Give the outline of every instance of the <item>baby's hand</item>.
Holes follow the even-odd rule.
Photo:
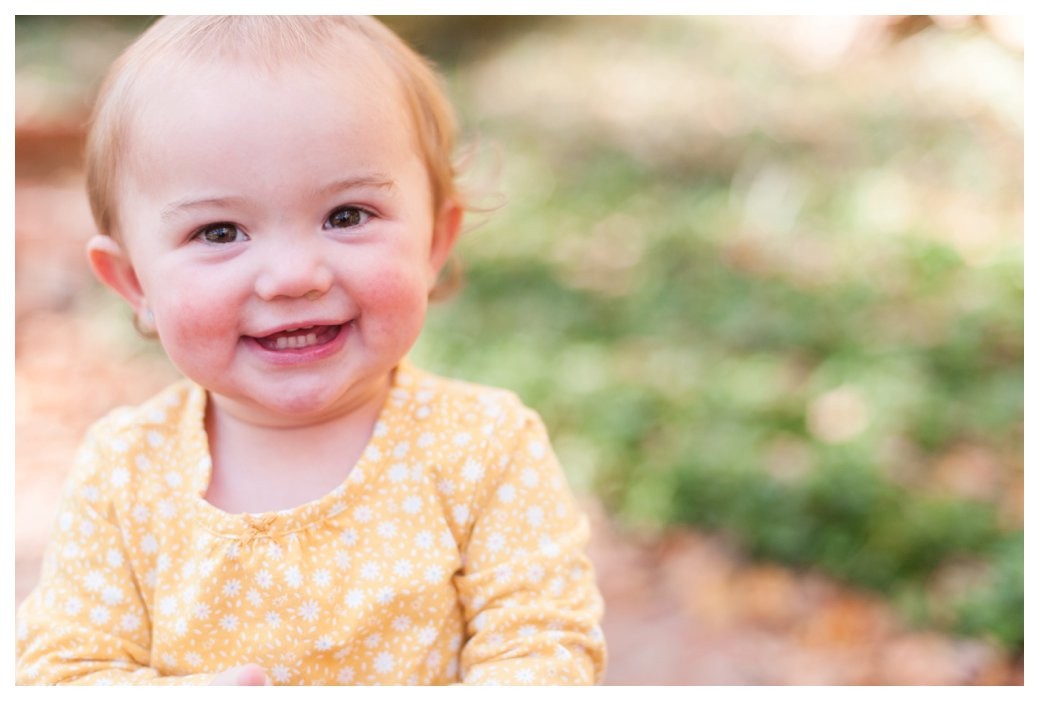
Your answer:
[[[271,681],[263,667],[252,663],[225,670],[216,676],[209,685],[264,686],[272,685]]]

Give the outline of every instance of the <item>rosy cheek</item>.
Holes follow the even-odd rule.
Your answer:
[[[391,328],[395,326],[402,333],[405,326],[416,333],[425,315],[428,295],[424,279],[418,271],[407,268],[382,269],[370,278],[358,294],[363,294],[363,306],[367,314],[373,317],[377,316],[379,325]]]
[[[227,343],[230,335],[237,335],[237,321],[233,310],[219,303],[185,294],[178,299],[169,301],[161,312],[156,312],[159,327],[160,339],[167,352],[175,362],[190,361],[192,357],[207,353],[211,347]]]

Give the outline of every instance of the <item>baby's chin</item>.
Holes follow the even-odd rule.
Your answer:
[[[209,389],[211,404],[237,421],[258,427],[284,429],[315,427],[362,413],[369,413],[375,417],[381,409],[390,384],[390,370],[385,375],[359,386],[336,387],[319,376],[308,382],[297,381],[286,383],[289,387],[272,387],[260,392],[247,395],[226,395]]]

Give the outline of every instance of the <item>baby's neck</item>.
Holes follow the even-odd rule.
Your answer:
[[[341,417],[311,425],[288,428],[272,428],[243,421],[211,402],[207,406],[206,425],[212,462],[211,479],[204,498],[227,513],[261,513],[293,508],[320,498],[340,485],[347,477],[368,444],[382,405],[383,397]]]

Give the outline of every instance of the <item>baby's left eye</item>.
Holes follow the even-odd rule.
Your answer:
[[[367,211],[358,207],[346,206],[335,209],[329,216],[326,221],[326,228],[349,228],[359,226],[367,222],[373,216]]]

